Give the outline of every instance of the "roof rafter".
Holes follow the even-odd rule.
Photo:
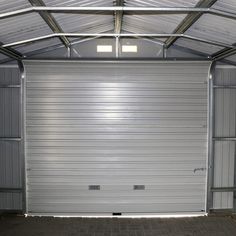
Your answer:
[[[48,12],[43,11],[39,11],[40,16],[41,16],[46,23],[51,29],[54,33],[63,33],[63,31],[62,29],[57,22],[53,16]],[[31,4],[33,6],[41,6],[45,7],[46,6],[43,0],[28,0]],[[70,44],[70,41],[64,36],[60,36],[59,38],[63,44],[64,44],[66,48],[69,48]]]
[[[124,11],[116,11],[115,14],[115,22],[114,33],[119,34],[121,33],[122,28],[123,12]],[[124,4],[124,0],[116,0],[116,6],[123,6]]]
[[[212,57],[214,60],[220,60],[236,54],[236,48],[233,49],[231,48],[232,49],[226,48],[223,49],[213,54]],[[235,45],[236,47],[236,44],[234,44]]]
[[[16,50],[9,47],[7,48],[2,47],[3,44],[4,43],[0,42],[0,53],[1,53],[13,59],[17,60],[21,60],[23,57],[23,55],[19,52]]]
[[[179,34],[183,34],[184,33],[204,14],[203,12],[192,12],[187,15],[177,27],[173,33]],[[197,3],[196,8],[208,8],[212,6],[217,0],[201,0]],[[179,38],[175,37],[170,37],[165,41],[166,47],[167,48],[168,48]]]

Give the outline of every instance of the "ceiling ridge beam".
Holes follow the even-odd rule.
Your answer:
[[[189,13],[176,28],[173,33],[179,34],[183,34],[205,13],[202,12],[198,12],[194,13]],[[196,4],[195,8],[208,8],[212,6],[218,0],[201,0]],[[168,48],[175,43],[175,41],[179,38],[175,37],[169,37],[165,42],[166,48]]]
[[[39,14],[50,28],[54,33],[64,33],[62,29],[59,24],[58,24],[56,20],[52,15],[52,14],[46,11],[38,11]],[[39,6],[46,7],[45,2],[44,4],[43,0],[28,0],[31,4],[33,6]],[[69,48],[70,46],[70,42],[67,38],[66,36],[59,36],[59,38],[66,48]]]
[[[123,13],[123,11],[115,11],[115,20],[114,33],[119,34],[121,33],[122,29]],[[124,0],[116,0],[116,6],[118,6],[123,7],[124,5]]]

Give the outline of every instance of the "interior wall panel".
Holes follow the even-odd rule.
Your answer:
[[[236,137],[236,89],[224,89],[220,88],[215,90],[215,137]],[[236,156],[235,147],[235,141],[216,141],[215,144],[214,178],[214,187],[233,187],[235,182],[235,154]],[[217,68],[216,71],[216,78],[215,83],[216,85],[235,86],[236,84],[236,68]],[[216,192],[214,194],[213,205],[214,209],[233,209],[234,196],[233,192]]]
[[[176,213],[205,212],[206,193],[207,131],[207,83],[209,62],[119,62],[115,63],[99,62],[25,61],[26,75],[26,152],[27,174],[27,198],[28,214],[66,214],[105,213],[110,214],[114,212],[129,213]]]
[[[20,80],[19,71],[17,67],[13,66],[8,66],[4,67],[0,67],[0,133],[0,137],[5,138],[20,137],[20,88],[3,88],[4,86],[11,85],[20,85]],[[6,141],[0,140],[0,188],[21,188],[22,184],[21,177],[21,166],[20,147],[20,143],[15,141]],[[22,210],[22,197],[21,193],[1,192],[0,190],[0,210]]]

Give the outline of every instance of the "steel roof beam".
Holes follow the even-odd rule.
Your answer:
[[[16,16],[30,13],[35,12],[61,13],[74,14],[98,14],[96,13],[103,14],[112,14],[114,11],[119,12],[119,11],[124,12],[128,12],[134,14],[143,14],[141,15],[150,14],[184,14],[191,13],[183,20],[181,24],[178,28],[179,31],[182,30],[182,32],[186,31],[202,14],[211,14],[219,16],[236,20],[236,14],[229,12],[224,11],[210,8],[208,6],[214,5],[212,4],[218,0],[201,0],[202,4],[196,7],[168,7],[164,8],[156,7],[128,7],[124,6],[102,7],[49,7],[45,6],[39,7],[38,6],[2,13],[0,15],[0,19],[3,19]]]
[[[57,22],[53,16],[48,12],[42,11],[40,11],[38,12],[43,19],[46,23],[51,29],[54,33],[63,33],[63,31],[62,29]],[[32,5],[33,6],[41,6],[45,7],[46,6],[43,0],[28,0]],[[61,36],[59,37],[61,41],[65,46],[67,48],[71,47],[70,46],[70,43],[66,36]]]
[[[115,27],[114,31],[116,34],[120,34],[121,32],[122,27],[123,11],[116,11],[115,14]],[[124,0],[116,0],[116,6],[123,6],[124,4]]]
[[[1,53],[13,59],[17,60],[21,60],[23,57],[23,55],[21,53],[14,49],[7,47],[9,48],[6,48],[2,47],[3,43],[1,41],[0,43],[0,53]]]
[[[186,38],[192,40],[209,44],[222,47],[234,49],[236,48],[236,46],[223,43],[215,41],[192,36],[183,34],[147,34],[127,33],[118,34],[112,33],[54,33],[52,34],[46,35],[29,39],[18,41],[0,46],[0,48],[7,48],[12,46],[16,46],[20,45],[39,41],[49,39],[55,37],[65,36],[68,37],[127,37],[154,38],[166,38],[170,37],[181,38]]]
[[[202,8],[202,9],[206,8],[209,9],[209,12],[204,12],[199,11],[193,12],[193,11],[188,14],[182,21],[178,26],[173,33],[179,34],[183,34],[205,13],[215,14],[214,13],[215,10],[210,8],[217,0],[200,0],[197,4],[195,9]],[[169,37],[165,42],[166,48],[169,48],[172,44],[173,46],[174,42],[179,38],[175,37]],[[218,9],[217,12],[219,13]]]
[[[236,48],[230,48],[232,49],[226,48],[224,49],[223,49],[217,52],[212,55],[212,58],[217,61],[220,60],[221,60],[228,57],[236,54]],[[234,45],[236,45],[235,43]]]

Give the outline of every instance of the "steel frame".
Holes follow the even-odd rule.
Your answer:
[[[4,19],[16,16],[36,12],[64,13],[83,14],[94,14],[98,13],[103,14],[109,14],[115,11],[116,12],[120,11],[122,12],[126,12],[138,14],[178,14],[195,13],[210,14],[217,15],[223,17],[232,19],[236,20],[236,15],[232,13],[207,7],[208,8],[200,7],[163,7],[128,7],[124,6],[102,7],[60,7],[34,6],[23,9],[12,11],[0,14],[0,19]]]
[[[0,43],[0,53],[1,53],[7,56],[16,60],[20,60],[23,56],[21,53],[14,49],[8,48],[6,48],[2,47],[3,43],[1,41]]]
[[[63,31],[53,16],[48,12],[39,12],[40,15],[46,23],[52,30],[55,33],[63,33]],[[41,6],[46,7],[45,2],[44,4],[43,0],[28,0],[31,4],[33,6]],[[68,39],[64,36],[60,36],[59,38],[66,48],[68,48],[70,47],[70,43]]]
[[[199,12],[195,13],[189,13],[177,27],[174,32],[175,33],[181,33],[179,34],[185,33],[200,17],[205,13]],[[197,3],[196,7],[204,8],[208,7],[208,8],[212,6],[217,0],[201,0]],[[166,48],[168,48],[174,44],[174,42],[179,38],[175,37],[171,37],[166,40],[166,42],[165,40]]]
[[[21,86],[20,95],[20,104],[21,110],[20,108],[21,114],[20,112],[21,122],[21,128],[20,132],[21,136],[20,150],[21,164],[21,171],[22,187],[23,191],[22,192],[22,212],[25,214],[27,210],[27,202],[26,193],[27,195],[26,188],[26,172],[25,153],[25,71],[24,66],[22,61],[18,61],[18,65],[20,72],[20,82]]]
[[[214,134],[214,126],[215,121],[214,116],[214,92],[213,85],[214,87],[215,70],[216,62],[213,61],[211,65],[209,70],[208,81],[208,158],[207,185],[207,195],[206,212],[209,212],[213,205],[213,194],[211,190],[213,185],[214,175],[214,144],[213,140]]]
[[[52,38],[57,37],[65,36],[70,37],[121,37],[132,37],[157,38],[164,38],[173,37],[184,38],[192,40],[209,44],[213,45],[232,49],[236,49],[236,46],[219,42],[211,40],[207,40],[202,38],[192,36],[184,34],[147,34],[127,33],[118,34],[112,33],[52,33],[54,34],[50,34],[42,36],[24,40],[18,41],[11,43],[2,45],[1,48],[6,48],[14,46],[18,46],[24,44],[35,42]]]
[[[87,37],[91,38],[104,37],[118,37],[117,44],[118,49],[117,58],[119,55],[119,37],[158,38],[162,38],[167,37],[168,39],[164,47],[165,50],[173,44],[175,40],[181,37],[188,39],[223,47],[224,49],[213,55],[214,60],[220,60],[228,56],[236,53],[236,49],[235,45],[230,45],[214,41],[183,34],[202,14],[212,14],[227,18],[236,20],[236,14],[216,9],[210,8],[217,0],[201,0],[196,7],[176,7],[172,8],[168,7],[129,7],[123,6],[123,0],[116,0],[116,6],[110,7],[47,7],[42,0],[27,0],[34,6],[23,9],[8,12],[0,14],[0,19],[4,19],[24,14],[35,12],[39,13],[52,30],[53,30],[54,34],[46,35],[3,45],[0,46],[0,52],[14,59],[19,60],[23,58],[21,54],[15,50],[10,48],[9,47],[51,38],[54,37],[59,37],[63,44],[68,48],[70,48],[70,43],[67,37]],[[173,34],[120,34],[121,30],[123,12],[127,12],[130,14],[143,14],[141,15],[150,14],[183,14],[189,13],[182,23],[177,28]],[[101,33],[93,34],[73,33],[64,33],[51,13],[84,14],[111,14],[113,11],[115,14],[115,19],[114,34],[105,34]]]
[[[236,194],[236,173],[234,169],[234,186],[230,187],[214,187],[214,170],[215,142],[218,141],[222,142],[226,141],[230,141],[234,142],[236,141],[236,137],[215,137],[215,90],[218,89],[235,89],[236,87],[236,86],[219,86],[214,84],[215,74],[215,67],[216,63],[217,62],[213,61],[209,74],[209,109],[208,142],[208,188],[207,207],[207,211],[208,213],[212,211],[213,209],[213,193],[216,192],[233,192],[234,194],[233,203],[233,207],[232,211],[236,211],[236,202],[235,198]],[[236,167],[236,158],[235,160],[235,169]]]

